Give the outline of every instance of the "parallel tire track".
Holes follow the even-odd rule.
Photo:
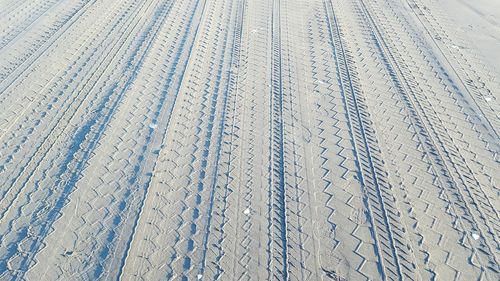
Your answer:
[[[325,1],[325,7],[327,11],[330,33],[333,45],[334,56],[339,70],[341,89],[348,111],[350,127],[355,144],[356,156],[360,171],[360,179],[364,188],[365,202],[368,209],[373,231],[377,245],[381,268],[384,278],[392,280],[398,280],[404,278],[410,278],[414,275],[415,265],[410,256],[410,247],[406,240],[404,228],[400,223],[399,214],[387,177],[374,130],[372,126],[367,108],[359,94],[359,87],[356,83],[356,77],[349,64],[352,63],[342,41],[342,36],[331,1]]]
[[[133,32],[124,33],[126,36],[119,37],[109,45],[109,49],[105,52],[101,62],[95,65],[94,71],[90,73],[91,77],[88,77],[84,83],[68,94],[67,99],[63,100],[63,104],[59,109],[54,119],[50,120],[51,127],[47,129],[41,143],[35,146],[35,152],[31,155],[20,169],[19,173],[12,173],[16,177],[9,182],[3,182],[9,187],[6,193],[0,201],[0,209],[2,212],[0,216],[0,221],[8,210],[8,206],[4,211],[3,204],[5,199],[11,199],[9,194],[14,187],[19,184],[26,185],[37,170],[42,168],[38,164],[51,150],[54,144],[62,137],[67,136],[63,133],[70,129],[60,125],[64,122],[71,123],[73,119],[80,117],[81,111],[88,111],[88,108],[80,108],[85,106],[87,100],[94,97],[88,93],[96,89],[99,81],[108,78],[105,74],[110,70],[111,62],[116,61],[118,55],[123,48],[128,46],[122,43],[132,38]],[[129,21],[124,23],[121,27],[129,28],[133,27],[131,31],[138,25],[132,25],[134,16]],[[12,200],[16,200],[23,188],[21,186],[18,191],[14,191]],[[76,96],[72,99],[68,99],[71,94]],[[91,110],[95,113],[97,109]],[[13,203],[8,203],[9,207]],[[39,119],[37,123],[42,122]],[[5,178],[10,180],[10,177]]]
[[[230,63],[228,67],[228,78],[224,90],[224,95],[221,118],[219,128],[219,133],[217,139],[217,153],[215,162],[214,179],[211,188],[211,195],[210,199],[208,219],[202,245],[202,258],[198,276],[204,276],[208,261],[207,255],[209,251],[212,251],[209,246],[212,223],[216,216],[221,216],[219,225],[215,228],[219,235],[218,244],[214,244],[218,251],[218,255],[211,260],[214,274],[213,279],[219,279],[225,271],[220,262],[226,253],[222,246],[226,235],[224,231],[224,227],[227,222],[226,212],[228,207],[228,198],[232,192],[229,186],[232,179],[229,176],[233,146],[235,143],[236,117],[233,112],[232,118],[226,124],[226,119],[234,110],[238,85],[238,70],[240,59],[240,54],[241,38],[243,26],[243,18],[245,11],[246,0],[237,1],[235,15],[233,20],[234,30],[234,34],[232,35],[231,52],[229,59]],[[228,158],[227,169],[224,173],[219,170],[219,166],[224,166],[220,163],[221,157]],[[215,202],[221,203],[220,210],[213,214],[213,210],[215,206]],[[218,178],[224,179],[224,175],[228,175],[225,180],[221,180],[219,184]],[[225,144],[229,143],[229,147],[225,151]],[[218,197],[222,194],[222,198]],[[229,140],[225,141],[227,137]]]
[[[54,193],[59,195],[51,200],[56,200],[52,205],[57,207],[49,211],[45,212],[45,216],[38,214],[35,220],[42,222],[40,227],[38,227],[40,233],[34,236],[36,234],[30,234],[35,241],[31,251],[26,258],[25,266],[29,266],[31,260],[43,244],[43,240],[48,234],[54,221],[59,217],[59,214],[74,186],[87,159],[91,154],[102,134],[118,105],[121,98],[126,89],[119,86],[117,82],[111,89],[109,96],[103,99],[97,110],[99,114],[82,126],[81,130],[77,132],[76,139],[79,142],[70,146],[65,162],[66,164],[59,170],[54,189]],[[126,74],[122,76],[121,85],[129,85],[140,67],[148,48],[151,44],[151,40],[146,40],[132,53],[137,64],[130,64],[126,70]],[[151,26],[148,31],[144,31],[144,35],[150,38],[154,38],[153,26]],[[125,38],[130,37],[137,26],[138,22],[135,22],[129,33],[124,34]],[[121,89],[119,94],[112,95],[117,89]],[[105,65],[102,73],[110,66]],[[50,199],[48,197],[44,203],[48,204]],[[81,144],[79,140],[85,140]],[[57,189],[60,193],[55,192]],[[123,44],[119,46],[127,46]]]
[[[0,44],[0,51],[7,45],[18,38],[20,34],[21,34],[36,24],[36,22],[46,14],[52,9],[63,1],[59,0],[54,0],[50,1],[42,1],[42,7],[37,7],[25,13],[30,15],[24,22],[20,23],[15,23],[15,29],[5,35],[1,37]]]
[[[469,229],[481,233],[482,243],[473,243],[469,234],[465,240],[479,250],[474,252],[480,260],[487,261],[484,270],[490,270],[496,273],[500,272],[495,252],[499,244],[496,237],[497,228],[490,225],[499,220],[495,209],[484,195],[470,192],[477,188],[481,193],[481,188],[473,174],[467,171],[468,167],[463,161],[458,151],[453,151],[453,142],[449,140],[444,142],[442,140],[450,137],[446,135],[446,130],[440,128],[440,120],[426,116],[426,110],[422,109],[422,103],[413,91],[414,87],[405,77],[405,73],[400,69],[400,65],[389,48],[363,0],[360,0],[360,7],[366,17],[367,23],[374,29],[374,37],[381,53],[386,60],[386,66],[392,74],[393,81],[408,109],[412,122],[419,133],[420,141],[426,149],[433,166],[440,179],[441,185],[445,185],[452,208],[460,217],[459,223],[463,225],[463,229]],[[477,202],[477,197],[483,197],[482,203]]]
[[[9,65],[6,72],[0,72],[0,93],[2,93],[18,80],[24,78],[24,74],[31,68],[36,67],[35,62],[44,55],[47,50],[68,30],[76,23],[77,23],[79,18],[86,12],[88,8],[92,6],[98,0],[90,0],[81,7],[76,9],[61,23],[60,27],[53,31],[53,33],[49,33],[49,37],[45,34],[45,38],[41,40],[31,47],[31,52],[27,52],[20,58],[16,58],[14,65]]]
[[[425,0],[63,0],[0,0],[0,280],[249,280],[390,280],[463,279],[496,280],[500,274],[498,254],[500,225],[498,209],[498,119],[495,91],[500,88],[497,75],[459,32],[440,9],[448,4]]]

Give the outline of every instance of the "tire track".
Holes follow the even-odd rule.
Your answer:
[[[426,149],[441,183],[447,190],[447,196],[451,203],[452,207],[459,216],[462,229],[469,229],[480,233],[482,243],[473,243],[471,237],[465,235],[464,240],[469,242],[471,247],[478,248],[478,251],[474,251],[479,260],[486,260],[486,267],[481,266],[483,271],[491,270],[494,274],[499,272],[494,249],[499,246],[493,230],[487,218],[495,219],[495,210],[487,200],[485,207],[494,214],[486,215],[475,197],[482,195],[471,194],[470,187],[478,184],[472,173],[466,171],[467,165],[463,163],[459,153],[455,151],[449,151],[452,141],[448,140],[443,143],[442,138],[450,138],[445,135],[446,130],[440,128],[439,119],[434,118],[429,121],[430,117],[426,115],[426,110],[422,109],[421,101],[417,98],[412,90],[415,87],[409,85],[404,73],[388,47],[375,23],[363,1],[360,1],[360,7],[365,15],[368,23],[373,29],[374,37],[382,55],[386,60],[386,66],[392,74],[393,81],[406,105],[413,123],[419,133],[420,141]],[[426,123],[432,125],[430,130]],[[465,194],[460,190],[465,190]],[[481,226],[485,225],[486,229]]]
[[[272,64],[270,98],[270,134],[269,183],[269,197],[270,195],[268,224],[269,242],[268,246],[270,254],[268,266],[272,275],[268,277],[277,280],[289,280],[289,274],[288,247],[287,206],[286,201],[287,195],[285,186],[284,149],[283,124],[283,92],[282,69],[281,17],[281,6],[279,0],[273,0],[272,31],[272,55],[271,62]]]
[[[227,26],[234,14],[233,3],[224,2],[217,9],[217,2],[208,10],[206,27],[201,44],[215,47],[219,45],[219,49],[206,50],[210,55],[208,62],[205,66],[209,69],[189,70],[193,72],[205,73],[201,76],[196,76],[200,81],[200,104],[200,112],[198,119],[193,119],[196,133],[193,144],[193,157],[188,165],[192,168],[188,174],[189,182],[196,187],[196,191],[188,191],[189,196],[193,196],[197,199],[186,207],[179,215],[183,220],[182,225],[189,226],[190,230],[182,239],[188,241],[187,245],[174,243],[173,248],[176,253],[175,257],[183,262],[182,269],[177,264],[176,260],[172,259],[170,265],[171,270],[168,275],[169,279],[178,276],[182,280],[187,280],[196,271],[195,266],[199,264],[198,276],[204,272],[204,261],[206,253],[203,249],[206,238],[206,233],[210,226],[213,204],[213,184],[217,165],[216,164],[220,148],[220,139],[216,140],[216,144],[212,143],[213,135],[218,135],[221,128],[216,128],[214,133],[214,125],[219,117],[219,111],[227,99],[227,90],[223,94],[222,102],[219,98],[220,93],[228,81],[224,81],[222,74],[226,64],[225,52],[218,51],[231,48],[226,46],[232,42],[229,35],[231,31],[223,32],[222,26]],[[185,211],[193,209],[193,216],[189,219],[185,218]],[[204,213],[208,216],[206,222],[200,217],[199,213]],[[216,36],[210,36],[211,30],[215,30]],[[216,22],[213,17],[221,19]],[[210,153],[213,148],[214,154]],[[216,14],[218,9],[220,14]]]
[[[384,279],[396,280],[397,279],[410,278],[414,275],[415,265],[409,254],[411,248],[406,240],[404,228],[400,223],[399,215],[383,163],[375,134],[364,101],[358,96],[359,88],[356,82],[356,73],[351,70],[351,60],[343,45],[341,32],[331,2],[325,0],[325,8],[327,12],[331,38],[333,45],[334,56],[339,70],[339,79],[342,92],[348,111],[348,118],[355,145],[355,153],[360,171],[360,178],[364,190],[366,207],[368,208],[373,233],[375,237],[379,258],[380,268]]]
[[[62,0],[55,0],[51,1],[42,1],[42,5],[39,7],[34,6],[33,10],[28,11],[24,11],[22,14],[30,15],[21,23],[16,22],[11,24],[16,29],[5,32],[7,30],[2,30],[2,35],[0,41],[0,51],[7,45],[14,40],[19,37],[19,35],[27,30],[31,27],[35,26],[34,24],[41,18],[46,14],[49,13],[49,10],[53,9],[63,2]],[[11,25],[7,26],[10,27]]]
[[[264,167],[267,167],[266,157],[267,147],[257,145],[267,138],[260,131],[259,116],[268,115],[262,111],[267,108],[260,97],[262,93],[269,91],[268,84],[260,81],[267,81],[270,66],[267,59],[271,56],[268,49],[269,41],[269,34],[267,28],[270,22],[270,3],[264,1],[252,2],[246,1],[242,21],[241,53],[236,71],[237,77],[237,87],[234,107],[230,108],[229,118],[236,118],[233,134],[226,137],[231,137],[234,143],[229,144],[232,150],[231,154],[227,156],[228,171],[223,178],[227,178],[230,195],[227,199],[228,206],[224,213],[226,217],[224,242],[220,247],[224,255],[219,252],[211,254],[217,257],[218,262],[216,267],[209,273],[223,271],[219,279],[248,280],[253,277],[259,279],[265,278],[267,272],[260,267],[259,260],[267,258],[266,253],[259,252],[257,246],[267,242],[268,238],[263,226],[259,222],[260,218],[265,219],[265,214],[261,213],[267,206],[265,200],[267,196],[266,183],[261,181],[265,176]],[[226,162],[222,162],[220,170],[225,169]],[[262,121],[262,125],[268,126],[267,122]],[[214,239],[213,245],[219,243]]]
[[[21,180],[23,176],[27,176],[26,182],[28,182],[30,177],[34,175],[36,170],[41,168],[38,164],[47,154],[56,142],[61,136],[67,136],[62,133],[67,129],[59,125],[68,120],[64,119],[69,117],[70,121],[79,116],[80,108],[86,105],[86,101],[94,96],[87,94],[97,87],[93,78],[89,77],[81,86],[76,88],[73,92],[68,93],[66,99],[61,99],[61,104],[57,112],[57,104],[49,103],[47,107],[48,111],[52,110],[56,111],[56,115],[53,119],[48,121],[52,127],[47,128],[46,133],[42,138],[42,143],[32,145],[35,149],[33,153],[25,162],[18,163],[20,171],[16,173],[10,169],[9,174],[16,176],[12,179],[7,175],[2,185],[10,186],[0,200],[0,206],[8,210],[8,207],[4,206],[6,198],[17,197],[22,189],[14,192],[12,196],[8,195]],[[96,68],[92,71],[89,71],[88,75],[92,75],[99,80],[110,67],[106,63],[114,60],[120,49],[120,37],[115,42],[111,42],[109,50],[105,54],[100,63],[96,64]],[[27,127],[25,130],[33,132],[40,124],[44,118],[49,118],[48,114],[45,112],[40,114],[39,118],[33,123],[33,127]],[[48,83],[44,87],[49,93],[45,96],[41,96],[39,101],[34,100],[31,104],[41,104],[47,102],[49,94],[54,91],[52,87],[48,87]],[[18,143],[16,149],[19,153],[23,152],[27,157],[28,153],[20,149],[30,139],[24,139],[24,142]],[[7,165],[15,159],[11,153],[8,160],[2,163],[5,170]],[[69,66],[64,72],[70,75],[70,70],[76,66],[76,59],[75,63]],[[0,221],[5,215],[5,209],[0,218]],[[92,65],[87,60],[83,64]],[[98,55],[94,52],[88,57]],[[20,128],[17,128],[17,133],[22,132]],[[128,21],[129,27],[132,21]],[[82,67],[76,71],[80,72]],[[75,108],[70,106],[76,104]],[[64,88],[70,85],[65,84]],[[73,57],[77,57],[76,53]],[[69,99],[73,95],[73,99]],[[10,142],[9,139],[5,142]],[[16,137],[14,135],[11,139]]]
[[[31,1],[23,0],[19,1],[11,0],[10,3],[6,4],[4,3],[0,3],[0,6],[2,6],[2,10],[0,13],[0,19],[3,19],[7,15],[13,10],[19,7],[24,3],[21,2],[29,2]],[[9,0],[5,0],[5,2],[9,2]],[[6,5],[6,7],[3,7],[3,5]]]
[[[197,102],[200,102],[200,106],[206,110],[206,113],[201,113],[201,117],[206,115],[207,119],[215,118],[216,106],[219,103],[217,93],[223,82],[218,78],[214,81],[210,81],[210,77],[220,77],[223,70],[214,63],[205,64],[209,69],[205,72],[200,63],[203,53],[207,52],[214,57],[207,58],[207,62],[219,62],[221,65],[225,59],[216,59],[223,48],[214,49],[214,51],[209,50],[203,50],[205,46],[209,46],[207,40],[217,40],[218,44],[228,44],[227,35],[211,37],[209,30],[220,32],[220,27],[225,21],[230,19],[229,12],[233,10],[232,6],[223,6],[219,10],[217,4],[211,3],[202,17],[202,34],[201,38],[196,44],[196,48],[192,50],[194,54],[186,71],[186,77],[180,91],[183,92],[189,89],[189,91],[185,93],[190,95],[188,99],[194,101],[187,104],[186,96],[175,107],[182,112],[174,111],[175,120],[185,120],[182,124],[190,124],[195,121],[197,129],[197,135],[201,135],[205,134],[208,136],[202,145],[213,146],[206,141],[210,141],[213,127],[217,120],[214,119],[205,125],[207,129],[203,129],[204,125],[200,119],[193,116],[186,115]],[[174,250],[180,255],[178,257],[174,256],[167,262],[171,265],[167,268],[167,278],[173,278],[172,275],[187,275],[192,268],[195,257],[191,257],[193,251],[194,243],[200,234],[192,233],[193,229],[196,230],[199,217],[195,215],[201,212],[200,208],[204,207],[200,205],[202,198],[207,196],[201,192],[200,185],[205,177],[208,181],[213,179],[206,174],[210,173],[205,168],[200,168],[198,175],[193,174],[189,175],[193,182],[198,182],[197,187],[196,197],[198,201],[190,202],[189,197],[183,200],[191,206],[192,203],[196,207],[193,211],[193,216],[189,219],[193,222],[185,224],[191,230],[190,234],[186,234],[186,239],[189,239],[193,244],[188,243],[187,250],[183,250],[184,243],[174,242],[172,247],[178,247]],[[159,198],[154,196],[151,204],[148,204],[148,211],[144,215],[145,223],[152,225],[165,224],[161,220],[156,222],[159,209],[164,206],[157,206],[156,202]],[[134,247],[134,253],[129,256],[137,256],[140,263],[146,262],[154,267],[161,266],[154,259],[150,260],[154,263],[149,262],[145,253],[150,252],[149,247],[144,247],[144,243],[140,243]],[[186,165],[200,165],[199,168],[204,166],[203,162],[211,161],[209,155],[205,154],[209,151],[194,148],[194,152],[202,153],[200,161],[193,156]],[[168,143],[173,140],[180,140],[188,138],[178,136],[182,132],[175,128],[180,124],[172,124],[171,133],[168,137],[165,147],[170,150],[174,148]],[[202,92],[205,98],[191,96],[193,92]],[[147,236],[146,241],[154,241],[151,236],[151,232],[147,234],[140,234]],[[188,216],[185,210],[180,211],[180,216]],[[184,163],[179,159],[175,162],[183,167]],[[179,261],[183,261],[182,268],[176,266]],[[214,96],[208,96],[213,86]],[[196,138],[195,143],[201,142],[202,139]],[[156,171],[159,175],[161,184],[161,171]],[[136,262],[131,260],[131,264],[134,268]],[[155,183],[153,183],[154,190],[158,190]],[[214,19],[222,19],[216,24]],[[200,89],[196,89],[198,85],[204,87]],[[158,161],[160,161],[164,167],[163,158]],[[189,267],[186,267],[186,259],[188,262]],[[153,216],[151,216],[151,210],[153,210]],[[187,117],[181,118],[182,114]],[[206,193],[209,191],[207,187],[203,189],[207,189]],[[164,153],[170,153],[169,151],[165,151]],[[146,272],[150,274],[155,272]],[[163,152],[161,158],[164,157]],[[157,196],[159,192],[155,192]],[[173,233],[167,234],[177,235]]]
[[[35,151],[33,155],[17,176],[10,185],[11,189],[19,183],[23,186],[25,186],[29,183],[31,178],[39,168],[43,168],[38,163],[48,154],[53,146],[61,136],[66,137],[67,135],[63,132],[68,129],[60,126],[61,122],[65,122],[64,117],[69,117],[69,123],[74,118],[78,117],[77,113],[79,113],[80,107],[84,105],[86,99],[89,99],[93,96],[86,94],[96,89],[97,85],[93,79],[88,79],[82,86],[82,88],[78,88],[74,91],[79,94],[75,99],[76,101],[81,100],[81,102],[75,107],[73,112],[68,107],[59,118],[55,120],[56,122],[45,137],[44,137],[42,142]],[[121,49],[124,45],[120,39],[127,40],[134,34],[131,32],[115,41],[111,46],[101,63],[97,65],[97,69],[91,74],[97,77],[97,81],[105,76],[104,75],[109,69],[108,59],[111,61],[115,60]],[[20,187],[18,191],[14,193],[14,199],[10,202],[8,204],[0,219],[4,218],[9,209],[17,199],[24,187]],[[136,28],[137,25],[131,25],[134,21],[129,21],[126,27],[129,28],[131,27]],[[5,195],[0,202],[3,205],[5,198],[12,197]],[[78,98],[80,94],[85,96]],[[54,135],[55,135],[54,139],[49,138]],[[29,170],[28,168],[32,168],[34,170]],[[93,109],[95,113],[97,110]],[[26,179],[22,178],[24,175]]]
[[[319,245],[317,256],[321,276],[325,278],[344,278],[357,280],[368,279],[382,279],[375,251],[376,247],[367,218],[361,208],[364,204],[361,182],[357,179],[358,171],[352,137],[350,133],[347,109],[344,105],[341,86],[338,82],[340,76],[332,51],[333,42],[330,36],[324,1],[318,1],[314,6],[313,14],[315,20],[309,20],[307,25],[308,41],[308,51],[310,55],[312,96],[313,115],[312,138],[314,142],[313,152],[315,156],[313,175],[317,179],[320,192],[315,193],[318,203],[316,213],[320,219],[315,220]]]
[[[463,48],[464,41],[436,10],[442,4],[416,0],[312,0],[264,1],[194,0],[77,0],[20,1],[0,0],[0,109],[0,217],[0,279],[185,280],[388,280],[467,279],[494,280],[500,273],[498,262],[500,219],[497,209],[497,121],[493,93],[499,84],[476,53]]]
[[[442,254],[459,256],[464,255],[464,249],[454,248],[452,251],[448,250],[455,246],[453,242],[459,236],[451,226],[452,221],[456,219],[439,210],[447,209],[447,204],[436,202],[431,200],[440,196],[439,187],[435,184],[436,178],[426,159],[427,155],[422,149],[415,129],[409,124],[408,117],[404,104],[399,98],[391,79],[391,74],[387,70],[383,60],[380,56],[372,35],[361,23],[359,27],[350,29],[347,39],[350,49],[357,50],[353,53],[354,63],[359,66],[358,71],[363,91],[371,94],[366,96],[366,101],[374,121],[374,125],[379,136],[381,149],[388,169],[389,179],[394,185],[394,194],[404,227],[408,232],[408,241],[414,250],[411,255],[416,264],[414,280],[425,280],[436,278],[437,271],[444,272],[442,265],[438,267],[440,255],[436,250],[446,252]],[[362,15],[350,7],[352,3],[348,2],[347,7],[342,7],[346,15],[356,14],[355,21],[362,22]],[[436,233],[446,233],[447,241],[441,240],[434,242]],[[353,20],[350,16],[347,20]]]
[[[15,13],[18,14],[23,14],[18,11],[21,10],[26,10],[33,6],[37,7],[35,6],[38,4],[36,0],[32,1],[25,1],[22,3],[23,1],[12,1],[12,3],[5,8],[1,13],[0,11],[0,23],[1,23],[6,20],[11,20],[13,11],[17,12]],[[43,0],[38,2],[42,2],[40,5],[44,5],[43,4]],[[10,18],[5,16],[10,15]]]
[[[493,92],[498,89],[499,84],[496,78],[487,71],[486,72],[474,69],[461,47],[452,44],[455,42],[450,37],[436,18],[428,8],[416,1],[412,0],[407,2],[415,17],[429,36],[428,37],[442,54],[445,61],[451,68],[454,73],[456,78],[465,89],[475,105],[475,111],[479,112],[483,115],[491,130],[495,135],[497,139],[499,138],[497,130],[499,125],[498,123],[499,119],[498,108],[495,110],[496,103],[487,101],[494,98]],[[486,70],[487,67],[479,61],[475,63]],[[438,43],[438,39],[447,45],[443,47]],[[481,78],[484,74],[488,79]],[[452,58],[448,58],[447,54]]]
[[[19,79],[24,80],[26,72],[30,69],[36,68],[35,62],[46,53],[49,48],[53,47],[55,42],[65,34],[82,16],[86,12],[88,8],[95,4],[99,0],[91,0],[81,7],[74,9],[66,19],[62,21],[61,27],[53,31],[55,32],[44,39],[40,40],[37,45],[32,45],[32,47],[24,52],[24,56],[16,58],[15,61],[7,66],[3,67],[5,69],[0,74],[0,93],[3,93]]]
[[[80,223],[76,214],[70,220],[76,221],[78,225],[72,225],[70,234],[62,222],[63,235],[75,235],[82,238],[74,245],[69,245],[81,255],[92,255],[97,263],[86,269],[93,278],[108,278],[122,275],[130,247],[135,239],[136,228],[149,193],[149,185],[155,165],[156,156],[161,148],[161,139],[167,125],[162,120],[168,120],[175,102],[177,89],[180,77],[177,72],[187,59],[186,48],[190,48],[193,39],[191,31],[197,24],[199,16],[199,1],[179,2],[171,13],[169,1],[162,3],[161,7],[157,9],[155,18],[162,33],[150,36],[159,44],[154,43],[149,53],[154,53],[152,58],[149,54],[140,73],[139,81],[133,83],[127,92],[131,92],[122,106],[121,115],[115,118],[99,151],[114,150],[110,155],[95,159],[90,163],[99,166],[102,160],[110,162],[107,169],[86,172],[79,186],[84,189],[83,193],[77,194],[75,200],[83,200],[89,204],[92,212],[85,220],[99,219],[110,222],[110,229],[100,229],[96,226],[86,222]],[[100,194],[113,196],[114,200],[101,208]],[[96,235],[99,244],[93,247],[94,241],[86,237],[86,233],[98,231]],[[110,191],[107,185],[127,186],[124,190]],[[94,183],[98,185],[90,192],[86,192],[85,187]],[[144,114],[136,111],[150,106],[154,108]],[[124,126],[118,121],[130,117],[130,122]],[[154,83],[152,73],[158,76],[160,83]],[[64,266],[71,267],[72,260],[63,261]],[[168,52],[163,49],[170,43],[173,47]],[[95,172],[100,172],[97,180],[93,180]],[[145,89],[150,84],[157,85],[152,89]],[[167,11],[174,18],[165,18]],[[164,64],[162,59],[157,56],[166,56]],[[79,211],[85,213],[83,206]],[[121,153],[120,149],[125,149],[125,153]],[[126,148],[120,143],[127,143]],[[101,213],[103,207],[107,212]],[[148,119],[152,122],[147,126]],[[79,257],[72,257],[73,261]],[[96,247],[96,252],[91,248]],[[86,254],[85,250],[92,253]],[[165,26],[167,22],[172,23]]]
[[[393,49],[401,53],[398,46],[406,42],[411,43],[406,47],[415,50],[405,57],[400,58],[401,63],[406,65],[405,74],[429,89],[430,98],[437,101],[426,105],[441,121],[441,127],[445,130],[444,135],[451,148],[461,157],[460,162],[465,162],[480,184],[487,188],[480,188],[488,200],[494,200],[499,190],[495,185],[498,178],[491,168],[498,165],[497,157],[500,148],[494,128],[488,128],[488,124],[484,124],[483,116],[470,99],[467,92],[460,84],[460,78],[453,74],[454,70],[446,66],[448,59],[443,55],[439,55],[440,51],[432,49],[432,43],[428,43],[409,21],[406,17],[400,15],[389,5],[388,11],[393,12],[390,16],[384,15],[378,16],[380,25],[391,34],[399,33],[407,39],[392,45]],[[378,5],[373,7],[373,11],[378,14],[383,14],[384,10],[379,9]],[[425,77],[426,71],[431,71],[435,78]],[[425,101],[428,95],[421,95]],[[447,91],[442,93],[441,87]],[[494,117],[490,121],[499,119]],[[467,142],[461,141],[467,138]],[[392,18],[397,22],[393,23]]]
[[[163,135],[167,128],[168,122],[160,123],[159,120],[168,120],[173,106],[175,103],[176,96],[170,97],[173,74],[173,69],[179,70],[177,68],[184,57],[182,52],[186,46],[186,42],[188,42],[188,36],[197,6],[196,5],[189,19],[189,23],[185,25],[186,31],[183,38],[181,38],[177,55],[173,60],[173,66],[168,72],[169,74],[165,80],[167,83],[161,91],[161,95],[157,98],[158,102],[152,114],[152,120],[146,134],[145,141],[142,145],[138,154],[137,161],[133,166],[133,171],[128,177],[127,181],[123,183],[129,186],[127,191],[119,203],[119,211],[114,215],[113,226],[106,241],[109,244],[102,248],[99,257],[100,266],[96,267],[94,275],[100,277],[105,273],[105,280],[115,275],[121,278],[131,244],[134,238],[136,229],[149,191],[149,183],[153,174],[156,160],[156,155],[162,145]],[[156,23],[154,29],[154,35],[151,36],[151,47],[158,39],[160,30],[167,20],[167,15],[171,14],[172,4],[173,0],[162,3],[155,13]],[[121,226],[122,222],[131,221],[130,226]],[[113,265],[116,260],[119,260],[116,266]],[[145,129],[147,124],[143,124]],[[145,52],[147,55],[150,51]]]
[[[302,7],[301,3],[287,2],[281,2],[282,23],[281,27],[283,48],[281,54],[282,62],[283,110],[284,176],[288,179],[284,187],[287,191],[286,197],[287,207],[287,220],[289,268],[289,280],[310,280],[312,272],[317,270],[318,266],[311,261],[311,253],[314,248],[309,221],[310,216],[307,206],[311,204],[305,186],[306,171],[304,142],[303,141],[303,119],[300,110],[300,104],[299,100],[301,93],[300,85],[302,80],[298,73],[300,53],[295,53],[299,46],[295,40],[297,35],[296,31],[301,31],[304,23],[298,20],[301,14],[295,14],[298,4]]]
[[[59,84],[65,83],[64,87],[68,87],[72,84],[77,83],[77,78],[86,70],[86,66],[91,66],[90,60],[98,49],[94,49],[91,55],[85,62],[81,62],[80,68],[78,72],[74,73],[70,73],[72,67],[77,67],[76,63],[79,59],[82,60],[86,56],[84,47],[88,47],[95,43],[100,42],[94,38],[86,37],[90,32],[80,31],[77,29],[86,22],[83,18],[68,35],[66,38],[69,41],[73,40],[73,45],[69,45],[69,42],[59,42],[58,47],[66,47],[63,53],[55,54],[55,49],[45,55],[45,59],[41,61],[37,67],[44,70],[42,73],[36,72],[35,69],[24,77],[16,86],[4,91],[0,98],[0,114],[2,130],[0,137],[3,140],[8,133],[15,138],[16,130],[12,130],[14,125],[23,118],[26,118],[26,114],[31,111],[32,115],[39,114],[45,114],[46,112],[37,112],[38,108],[33,106],[47,106],[47,111],[57,106],[57,102],[65,102],[61,98],[65,93],[71,91],[66,88],[61,89]],[[90,9],[89,14],[95,13],[99,9],[99,5],[95,5]],[[110,4],[108,12],[113,11],[118,3],[116,1],[112,7]],[[17,132],[21,130],[23,125],[24,126],[30,123],[25,121],[25,124],[18,124]],[[44,104],[39,103],[43,99],[54,99]],[[75,32],[79,32],[77,40],[71,39],[71,35],[75,36]],[[103,32],[112,26],[101,26]],[[64,71],[65,64],[71,65]],[[94,32],[98,25],[92,25]],[[62,56],[62,60],[53,60]],[[97,23],[103,24],[102,18]],[[73,74],[72,78],[64,76]],[[72,49],[76,49],[74,53],[70,53]],[[34,125],[29,124],[33,126],[40,126],[40,123]],[[59,90],[58,94],[53,93],[57,90]],[[81,45],[77,45],[81,42],[85,42]],[[90,45],[83,46],[85,43]],[[75,63],[70,64],[71,60]],[[122,3],[124,6],[127,2]]]
[[[232,190],[229,186],[232,179],[229,177],[233,147],[236,138],[238,137],[235,131],[240,129],[236,127],[236,117],[234,113],[238,84],[238,70],[240,59],[241,38],[243,27],[243,19],[245,12],[246,0],[237,1],[234,19],[231,26],[234,26],[231,45],[230,62],[227,71],[228,78],[224,90],[224,98],[217,140],[217,152],[214,171],[214,178],[211,189],[210,203],[208,213],[208,221],[206,227],[202,245],[202,253],[201,265],[197,276],[204,276],[207,269],[211,269],[213,274],[212,279],[217,281],[225,271],[221,264],[221,259],[225,257],[226,253],[223,247],[225,236],[224,227],[228,223],[226,214],[228,207],[228,201]],[[218,232],[218,238],[214,244],[218,252],[216,257],[211,257],[211,251],[208,244],[211,239],[211,232]],[[221,157],[229,159],[227,163],[220,163]],[[226,172],[222,173],[219,168],[223,169],[227,164]],[[212,226],[212,220],[218,224],[217,228]],[[218,207],[222,209],[214,212],[214,207]],[[226,118],[228,120],[231,125],[226,125]],[[206,268],[209,261],[212,266]],[[229,175],[225,179],[223,175]],[[220,184],[218,178],[222,179]],[[226,144],[230,144],[227,149]],[[216,219],[220,216],[219,220]]]
[[[134,229],[131,238],[127,247],[127,251],[119,271],[120,275],[120,280],[124,273],[124,269],[126,264],[126,260],[129,256],[129,254],[134,238],[140,218],[142,214],[142,210],[144,209],[147,196],[147,193],[142,201],[141,209],[134,224]],[[177,95],[179,92],[185,78],[187,67],[186,67],[189,63],[193,50],[194,42],[189,48],[189,52],[186,52],[189,54],[182,65],[186,66],[181,70],[180,80],[177,85],[176,88],[171,90],[172,92],[176,93],[176,97],[175,97],[171,108],[175,107],[175,103],[177,99]],[[192,41],[195,42],[200,24],[198,24],[195,28],[194,34]],[[163,135],[161,147],[164,147],[163,143],[168,132],[168,125],[166,125],[164,130],[167,130]],[[153,171],[150,173],[154,176],[156,168],[158,164],[158,160],[155,160]],[[150,187],[152,184],[152,178],[147,183],[146,191],[149,191]],[[200,4],[198,0],[194,11],[192,17],[194,17],[194,13]],[[176,67],[172,67],[172,76],[174,71],[178,71]],[[166,124],[170,124],[171,114],[168,117],[169,122]],[[160,149],[158,153],[159,155],[162,151]],[[170,109],[169,112],[173,112]],[[220,76],[220,73],[217,75]],[[181,52],[178,53],[181,54]]]
[[[33,235],[30,235],[35,242],[27,256],[24,267],[29,266],[29,262],[38,251],[37,249],[43,245],[43,240],[48,234],[54,221],[59,217],[60,210],[65,203],[73,187],[86,160],[91,153],[112,115],[112,112],[115,110],[124,91],[118,95],[111,95],[103,99],[97,110],[100,114],[94,119],[92,119],[82,126],[80,131],[76,133],[75,144],[71,145],[67,155],[63,163],[67,163],[58,171],[56,178],[59,179],[55,184],[55,190],[60,189],[61,193],[52,206],[59,206],[46,212],[47,219],[42,219],[41,214],[37,214],[34,218],[41,222],[40,233],[35,239]],[[135,76],[147,51],[148,45],[144,46],[145,43],[141,43],[133,53],[132,58],[138,56],[137,64],[130,63],[126,71],[122,79],[123,85],[129,85],[132,80]],[[150,31],[152,27],[143,33],[153,37]],[[112,89],[120,88],[116,83]],[[142,41],[149,45],[151,41]],[[49,205],[47,198],[44,202]],[[129,63],[133,61],[133,59],[129,59]],[[79,140],[87,140],[82,143]],[[141,50],[140,47],[146,47]],[[130,36],[132,32],[127,35]]]

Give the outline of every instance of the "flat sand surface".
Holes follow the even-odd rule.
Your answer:
[[[492,0],[31,0],[0,0],[0,280],[340,280],[500,280],[500,160],[500,3]]]

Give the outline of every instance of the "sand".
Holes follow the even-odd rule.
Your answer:
[[[74,0],[0,0],[0,280],[435,280],[499,280],[499,221],[500,81],[500,6],[496,1],[435,0],[235,0]]]

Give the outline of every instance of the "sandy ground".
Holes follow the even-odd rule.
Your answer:
[[[0,280],[453,280],[499,280],[500,145],[500,3],[492,0],[119,0],[0,0]]]

